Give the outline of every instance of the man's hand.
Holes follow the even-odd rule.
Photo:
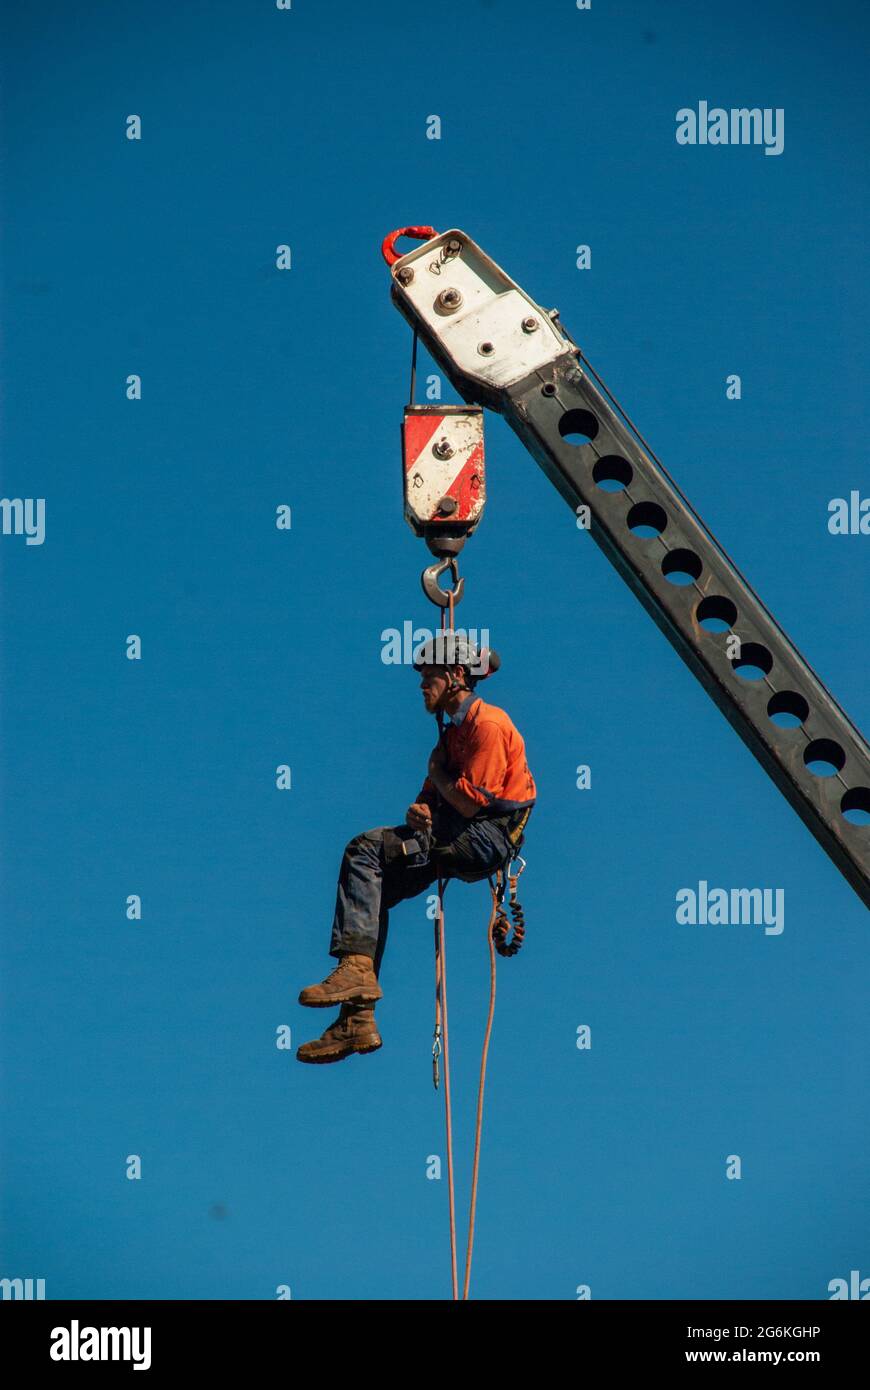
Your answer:
[[[431,828],[431,809],[426,803],[415,803],[410,806],[406,813],[406,822],[412,829],[421,830],[427,830]]]

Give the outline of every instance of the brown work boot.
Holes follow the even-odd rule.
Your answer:
[[[362,954],[350,953],[344,955],[337,965],[324,981],[304,988],[299,994],[299,1003],[312,1007],[328,1007],[340,1003],[373,1004],[384,995],[373,969],[373,958]]]
[[[366,1053],[376,1050],[383,1045],[376,1025],[372,1008],[343,1004],[338,1018],[318,1039],[302,1044],[297,1050],[297,1060],[310,1063],[329,1063],[341,1060],[355,1052]]]

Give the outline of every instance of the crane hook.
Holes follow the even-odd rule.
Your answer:
[[[446,556],[423,570],[421,577],[422,587],[427,597],[437,606],[446,609],[451,602],[455,605],[461,600],[464,590],[464,578],[459,577],[456,556]],[[449,569],[454,582],[454,588],[450,590],[442,589],[438,583],[439,577]]]

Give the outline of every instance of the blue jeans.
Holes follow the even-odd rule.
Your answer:
[[[436,825],[437,840],[430,849],[428,864],[416,866],[408,861],[397,841],[416,837],[408,826],[378,827],[354,837],[345,848],[339,875],[329,954],[336,957],[348,952],[372,956],[377,975],[387,940],[389,910],[402,900],[417,896],[440,877],[493,874],[514,855],[505,824],[510,818],[464,820],[461,828],[455,820],[446,829],[459,832],[443,841],[444,827]]]

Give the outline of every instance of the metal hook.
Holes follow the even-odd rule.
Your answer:
[[[464,578],[459,577],[456,556],[448,556],[423,570],[421,577],[422,586],[426,595],[437,607],[446,608],[452,599],[454,605],[461,600],[464,590]],[[437,581],[449,568],[454,582],[453,590],[443,590]]]

